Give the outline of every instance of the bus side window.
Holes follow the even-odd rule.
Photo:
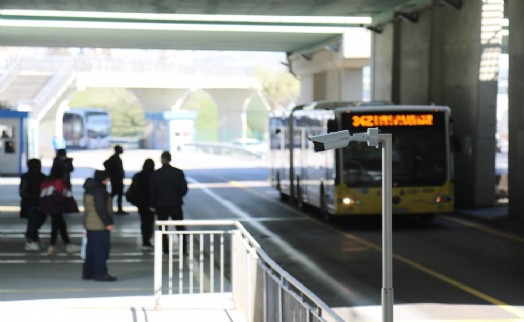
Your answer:
[[[335,132],[338,130],[337,127],[336,120],[334,119],[329,119],[327,122],[327,129],[328,133]]]

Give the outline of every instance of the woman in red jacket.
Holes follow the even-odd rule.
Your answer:
[[[64,213],[69,212],[78,212],[77,208],[66,180],[66,170],[65,165],[61,162],[53,162],[50,174],[41,185],[40,206],[42,211],[48,213],[51,219],[51,237],[48,252],[49,255],[53,255],[57,252],[55,248],[58,234],[59,233],[66,247],[66,252],[73,253],[80,251],[80,246],[71,244],[67,229],[67,225],[64,218]],[[73,203],[73,208],[68,205],[69,203]]]

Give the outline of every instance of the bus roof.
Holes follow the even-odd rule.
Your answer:
[[[343,107],[368,106],[378,106],[391,105],[391,103],[386,101],[334,101],[324,100],[322,101],[316,101],[308,103],[297,105],[291,108],[286,110],[286,113],[291,113],[291,115],[294,111],[303,110],[332,110]]]
[[[84,108],[71,108],[68,110],[64,111],[64,114],[68,113],[71,114],[84,114],[88,112],[95,112],[108,113],[106,109],[95,107],[86,107]]]
[[[359,106],[341,107],[336,109],[337,112],[343,112],[347,111],[352,112],[363,112],[367,111],[369,112],[392,111],[443,111],[450,112],[450,108],[446,106],[430,105],[363,105]]]

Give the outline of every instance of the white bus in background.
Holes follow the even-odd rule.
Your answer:
[[[63,119],[63,135],[65,142],[67,148],[82,148],[89,149],[106,148],[110,147],[112,138],[111,134],[112,124],[110,116],[106,110],[99,108],[75,108],[64,112]]]

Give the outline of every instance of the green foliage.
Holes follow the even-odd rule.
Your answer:
[[[265,67],[260,67],[255,70],[255,74],[262,86],[266,98],[272,110],[277,110],[282,109],[289,105],[290,103],[295,102],[299,94],[300,86],[300,81],[290,73],[277,69]]]
[[[253,96],[250,100],[246,108],[246,119],[248,130],[247,136],[260,140],[264,140],[264,134],[267,130],[268,116],[265,106],[259,96]]]
[[[134,94],[125,89],[117,88],[91,88],[86,90],[77,92],[69,101],[70,108],[93,107],[105,108],[110,114],[112,121],[112,135],[115,137],[143,137],[145,123],[143,107]]]
[[[200,142],[214,142],[218,141],[218,110],[215,103],[208,93],[204,91],[198,91],[191,94],[187,100],[182,105],[181,109],[198,111],[197,117],[195,121],[195,141]]]

